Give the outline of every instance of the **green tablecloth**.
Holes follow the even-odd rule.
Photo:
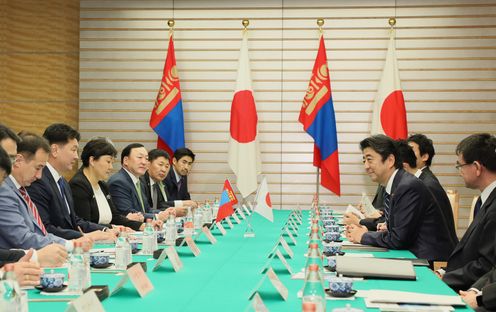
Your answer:
[[[167,260],[157,272],[150,271],[156,260],[143,256],[135,256],[133,261],[147,261],[149,271],[147,273],[155,288],[149,295],[142,299],[129,283],[120,292],[102,302],[106,311],[137,311],[141,309],[167,311],[244,311],[249,304],[248,297],[263,276],[260,272],[267,261],[267,255],[277,240],[290,211],[275,211],[275,222],[271,223],[255,213],[252,219],[253,227],[256,233],[256,238],[242,238],[246,227],[246,221],[234,225],[234,229],[227,229],[227,235],[222,237],[218,230],[213,231],[218,241],[215,245],[210,244],[205,236],[201,236],[197,243],[202,252],[197,258],[185,247],[177,250],[185,266],[176,274]],[[382,289],[412,291],[436,294],[455,294],[426,267],[416,267],[417,281],[371,280],[358,281],[354,283],[354,289]],[[264,283],[259,292],[270,311],[301,311],[301,300],[296,295],[303,285],[303,280],[293,280],[280,261],[276,259],[271,262],[272,267],[289,291],[288,301],[283,301],[267,279]],[[308,224],[304,217],[304,224],[299,227],[298,245],[290,245],[295,254],[295,258],[287,260],[295,273],[304,267]],[[63,311],[67,306],[67,302],[29,302],[29,311]],[[112,288],[120,278],[113,274],[92,273],[92,283],[96,285],[107,284]],[[327,301],[327,312],[349,303],[353,306],[366,310],[364,302],[360,297],[350,301]],[[374,252],[374,256],[395,258],[402,257],[414,257],[409,251]],[[28,292],[29,299],[42,297],[35,289]],[[457,311],[470,311],[470,308],[457,308]]]

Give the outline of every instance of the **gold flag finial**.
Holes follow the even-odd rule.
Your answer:
[[[249,25],[249,20],[247,19],[243,19],[242,22],[242,24],[245,30],[246,30]]]
[[[167,23],[170,28],[174,28],[175,22],[173,19],[169,19]]]
[[[391,27],[394,27],[396,23],[396,18],[392,18],[394,17],[390,18],[389,18],[388,22]]]
[[[322,32],[322,28],[325,22],[324,19],[320,18],[318,19],[317,20],[317,24],[319,28],[319,31]]]

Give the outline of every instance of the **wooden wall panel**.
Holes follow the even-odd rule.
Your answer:
[[[78,128],[79,68],[79,1],[73,0],[48,0],[44,1],[30,0],[19,0],[15,1],[0,1],[0,80],[0,122],[5,123],[17,131],[26,130],[41,134],[47,125],[56,122],[64,122]]]
[[[468,207],[475,192],[465,188],[454,166],[454,148],[463,137],[479,131],[496,132],[496,0],[454,0],[428,1],[384,0],[371,2],[363,0],[343,1],[312,0],[304,3],[295,0],[273,1],[254,0],[209,2],[196,0],[172,1],[82,0],[80,11],[80,105],[79,126],[85,140],[95,135],[106,135],[115,141],[119,149],[134,141],[143,142],[149,149],[154,147],[156,136],[148,126],[148,120],[160,82],[167,46],[168,31],[167,20],[174,17],[176,21],[175,40],[177,65],[181,81],[187,145],[198,155],[190,181],[193,197],[200,200],[218,197],[224,177],[235,180],[226,162],[230,107],[235,83],[242,18],[250,18],[249,43],[253,84],[259,117],[259,134],[264,173],[268,178],[273,202],[278,207],[286,208],[309,203],[315,190],[315,170],[312,166],[312,141],[302,130],[297,118],[313,64],[318,43],[317,18],[325,18],[325,36],[337,122],[343,195],[339,199],[320,187],[321,198],[324,202],[339,208],[358,201],[363,190],[372,196],[375,188],[363,171],[358,142],[369,134],[372,103],[384,62],[388,39],[388,17],[397,16],[397,54],[408,115],[409,131],[425,133],[434,140],[437,152],[433,167],[445,187],[461,191],[460,223],[462,232],[467,223]]]

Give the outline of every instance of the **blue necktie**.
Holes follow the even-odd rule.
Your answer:
[[[384,193],[384,197],[383,195],[384,203],[384,214],[386,221],[387,225],[389,222],[390,206],[391,196],[385,190]]]
[[[482,205],[482,201],[480,195],[479,198],[478,198],[474,207],[474,213],[473,217],[475,220],[475,218],[479,211]]]

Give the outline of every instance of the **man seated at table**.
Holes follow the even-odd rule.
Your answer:
[[[6,263],[15,262],[21,260],[20,264],[16,265],[15,269],[18,272],[33,266],[26,264],[29,261],[36,262],[45,267],[61,266],[67,258],[67,253],[63,247],[55,244],[51,244],[37,251],[25,251],[21,249],[0,249],[0,267]],[[1,146],[1,139],[0,142],[0,187],[4,181],[10,174],[12,169],[12,165],[8,154]],[[0,131],[4,126],[0,124]]]
[[[49,147],[49,153],[47,165],[42,169],[43,174],[40,179],[32,183],[28,190],[32,200],[38,208],[39,212],[47,231],[65,239],[76,239],[85,236],[93,241],[100,240],[115,240],[115,234],[108,227],[87,221],[77,216],[74,209],[74,205],[72,193],[68,183],[62,175],[70,172],[78,158],[78,150],[80,135],[76,130],[65,124],[53,124],[46,128],[43,137],[48,141]]]
[[[138,143],[132,143],[125,147],[121,153],[121,164],[122,168],[110,178],[108,184],[110,193],[118,212],[125,216],[129,219],[143,222],[143,218],[150,219],[158,219],[164,222],[168,217],[169,213],[173,212],[174,208],[167,208],[166,210],[154,209],[149,204],[147,195],[143,184],[140,179],[146,172],[148,165],[148,152],[142,144]]]
[[[169,200],[170,194],[169,196],[168,191],[163,182],[170,170],[170,159],[168,153],[161,149],[154,149],[149,151],[148,156],[149,164],[147,172],[140,178],[145,187],[145,191],[148,199],[148,204],[155,209],[165,209],[169,207],[175,207],[176,216],[180,217],[186,214],[186,207],[192,207],[196,205],[196,203],[190,200]]]
[[[195,159],[195,155],[190,149],[186,148],[178,148],[174,153],[173,157],[172,168],[169,172],[165,179],[165,184],[167,188],[169,196],[168,199],[173,201],[178,200],[192,200],[189,191],[188,193],[187,177],[191,171],[193,163]],[[192,206],[196,207],[198,203],[191,201]]]
[[[444,224],[439,222],[442,218],[441,212],[435,204],[431,194],[420,180],[403,170],[401,161],[399,157],[395,141],[385,135],[375,135],[360,142],[365,169],[371,179],[385,187],[384,202],[387,231],[369,232],[365,226],[351,225],[347,227],[347,236],[350,241],[363,244],[395,249],[406,249],[412,252],[416,257],[431,261],[447,259],[454,246],[449,236],[447,228]]]
[[[49,146],[42,137],[31,135],[15,141],[20,143],[14,146],[16,157],[11,169],[11,175],[0,186],[0,248],[8,249],[13,248],[28,249],[32,248],[37,250],[34,254],[34,259],[44,266],[58,266],[64,262],[67,257],[66,250],[71,251],[74,243],[47,232],[39,214],[37,207],[32,201],[25,187],[41,177],[41,172],[46,163],[48,156]],[[8,252],[3,254],[12,261],[23,255],[17,252],[12,253]],[[91,241],[82,240],[87,251],[91,247]],[[4,172],[10,172],[4,168]]]
[[[432,194],[442,212],[450,233],[454,233],[453,238],[458,244],[458,240],[456,233],[454,218],[451,204],[446,192],[435,175],[430,169],[435,152],[432,140],[422,134],[414,134],[407,138],[408,143],[412,148],[416,157],[416,167],[418,171],[413,174],[423,181],[426,186]]]
[[[458,158],[456,167],[463,179],[467,188],[480,190],[481,194],[475,206],[477,214],[462,238],[449,257],[446,269],[438,271],[444,281],[456,291],[468,289],[482,276],[491,270],[496,264],[495,249],[496,227],[496,137],[487,133],[472,135],[462,140],[455,149]]]

